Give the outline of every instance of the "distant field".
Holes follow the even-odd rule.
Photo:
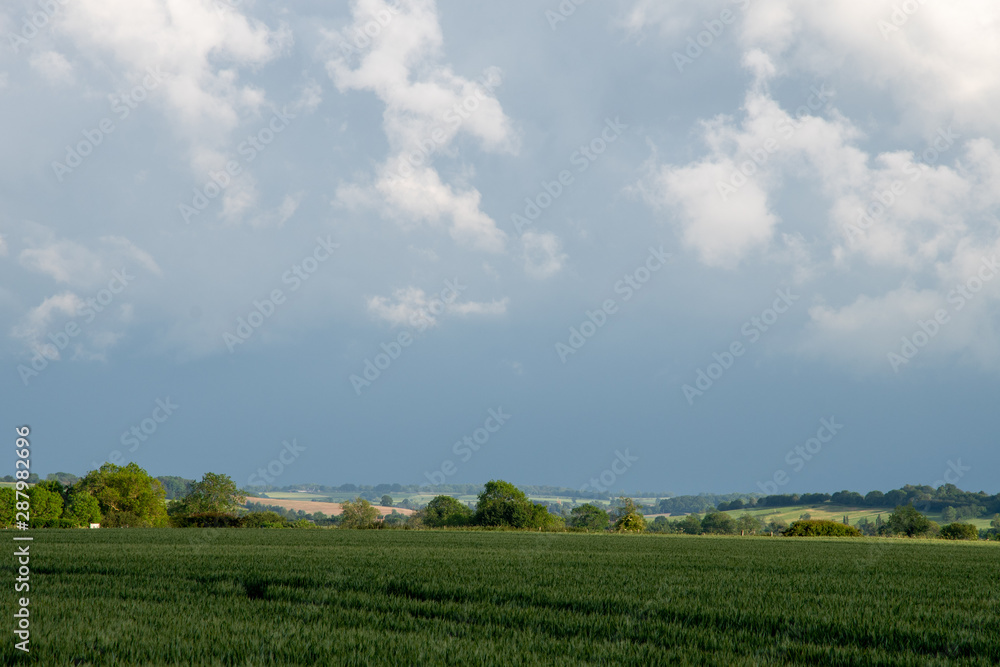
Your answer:
[[[889,508],[877,508],[842,506],[834,506],[827,504],[822,505],[779,507],[756,509],[733,510],[725,512],[734,517],[738,517],[744,513],[748,513],[762,520],[780,519],[790,523],[798,519],[803,513],[809,513],[812,519],[826,519],[840,522],[846,514],[851,525],[856,525],[858,521],[866,517],[873,523],[877,515],[881,515],[884,521],[888,519],[893,510]],[[981,529],[989,528],[992,517],[972,519],[961,519],[966,523],[970,523]],[[940,513],[926,513],[926,516],[942,525],[946,523]]]
[[[698,537],[641,535],[434,531],[107,529],[33,531],[31,586],[31,663],[47,665],[435,665],[439,664],[602,665],[707,664],[716,665],[993,665],[1000,662],[1000,544],[910,540]],[[11,625],[15,593],[0,596],[0,614]],[[16,564],[10,557],[0,563],[0,577],[13,583]],[[2,664],[17,662],[11,638],[0,645]]]
[[[340,503],[332,503],[303,500],[287,500],[271,498],[247,497],[247,502],[261,503],[265,505],[278,506],[288,509],[304,511],[310,515],[320,511],[329,516],[339,516],[342,512],[342,507]],[[411,515],[415,511],[406,509],[381,506],[375,505],[381,515],[389,515],[394,511],[406,515]]]

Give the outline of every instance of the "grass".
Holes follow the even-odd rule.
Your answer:
[[[428,531],[106,529],[35,531],[31,565],[32,661],[41,664],[113,665],[622,664],[786,664],[867,665],[996,664],[1000,659],[1000,544],[947,541],[697,537]],[[10,624],[15,597],[11,582],[0,613]],[[17,659],[10,636],[0,650],[5,665]],[[13,583],[13,559],[5,559],[3,577]]]

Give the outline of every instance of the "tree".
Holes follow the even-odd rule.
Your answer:
[[[202,480],[191,485],[191,491],[180,503],[174,513],[183,515],[206,514],[234,514],[246,501],[246,496],[237,487],[235,483],[228,475],[208,472],[203,475]]]
[[[30,516],[32,527],[35,523],[58,519],[62,516],[63,506],[63,498],[59,493],[41,485],[37,485],[26,490],[30,500]]]
[[[354,501],[346,501],[341,503],[342,511],[342,517],[340,525],[343,528],[368,529],[376,527],[380,515],[377,509],[366,500],[358,496]]]
[[[473,522],[480,526],[525,528],[530,525],[535,512],[533,505],[522,491],[510,483],[500,480],[491,480],[484,485],[484,489],[479,495]]]
[[[701,526],[703,532],[709,534],[731,534],[736,532],[736,522],[728,514],[717,512],[710,512],[702,519]]]
[[[978,530],[973,524],[955,522],[947,525],[940,529],[939,537],[944,539],[959,540],[978,540],[979,536]]]
[[[570,518],[567,524],[573,528],[578,528],[588,530],[605,530],[610,526],[610,521],[608,513],[599,507],[591,503],[586,503],[574,508],[570,512]]]
[[[952,506],[946,506],[942,512],[942,518],[946,523],[950,524],[956,521],[957,517],[957,513],[956,509]]]
[[[121,467],[111,463],[105,463],[99,470],[89,472],[81,482],[82,489],[88,491],[98,502],[106,524],[112,526],[163,526],[167,524],[168,518],[164,502],[165,492],[161,484],[135,463],[131,462],[127,466]]]
[[[393,507],[393,500],[391,496],[387,494],[381,496],[380,505],[387,507]]]
[[[432,528],[450,526],[463,526],[468,525],[472,518],[473,512],[454,497],[440,494],[430,501],[420,514],[425,525]]]
[[[613,523],[613,530],[620,532],[644,532],[646,529],[646,522],[644,517],[632,498],[622,496],[618,499],[618,503],[611,513],[610,518]]]
[[[70,473],[62,472],[58,472],[54,473],[47,474],[46,480],[54,480],[59,482],[66,487],[70,487],[77,483],[80,478]]]
[[[16,496],[15,489],[11,487],[2,487],[0,490],[0,527],[7,527],[13,525],[15,521],[15,508]]]
[[[696,514],[689,514],[680,521],[678,523],[681,531],[686,534],[697,535],[702,532],[702,523]]]
[[[882,506],[885,501],[885,496],[882,491],[874,490],[866,494],[864,498],[865,506],[874,507]]]
[[[893,534],[904,534],[909,537],[913,537],[927,533],[932,529],[932,522],[915,508],[910,504],[905,506],[901,505],[897,506],[894,511],[890,516],[886,525],[889,532]]]
[[[74,487],[69,491],[67,503],[63,513],[63,518],[74,521],[78,525],[89,525],[89,523],[100,523],[102,518],[98,501],[91,494],[81,487]]]
[[[744,513],[736,520],[736,529],[740,531],[741,534],[754,534],[760,530],[762,526],[761,522],[756,518],[748,513]]]

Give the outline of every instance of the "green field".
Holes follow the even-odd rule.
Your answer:
[[[641,535],[452,531],[108,529],[34,531],[31,562],[32,663],[48,665],[196,665],[679,664],[761,665],[766,664],[882,665],[995,664],[1000,660],[1000,546],[996,543],[950,543],[942,541],[700,537]],[[2,568],[9,585],[1,615],[12,625],[14,565],[9,557]],[[6,665],[18,659],[9,630],[1,652]]]
[[[800,515],[807,513],[814,519],[824,519],[840,522],[846,514],[851,525],[856,525],[860,519],[865,518],[874,523],[876,515],[881,515],[884,522],[893,512],[893,508],[880,508],[841,506],[825,503],[821,505],[800,505],[783,507],[753,508],[726,511],[726,513],[735,518],[743,514],[748,513],[763,521],[779,519],[789,523],[799,519]],[[961,519],[962,522],[973,524],[979,529],[985,529],[990,527],[992,516],[973,519]],[[926,517],[943,525],[947,524],[940,513],[926,512]]]

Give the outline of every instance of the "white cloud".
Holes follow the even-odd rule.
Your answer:
[[[29,61],[30,66],[51,83],[68,83],[72,78],[72,66],[68,60],[60,53],[53,51],[43,51],[45,52],[33,53]]]
[[[527,231],[521,238],[525,264],[525,271],[529,276],[540,279],[548,278],[561,271],[567,258],[566,254],[561,251],[561,245],[557,236],[551,232],[539,233],[532,231]]]
[[[412,286],[395,290],[391,299],[383,296],[376,296],[368,299],[367,308],[371,315],[394,326],[404,326],[424,328],[436,326],[439,322],[442,315],[451,314],[463,316],[479,315],[484,316],[496,316],[506,314],[509,298],[487,302],[458,301],[458,292],[448,287],[439,294],[427,295],[422,289]]]
[[[74,293],[64,292],[44,299],[41,304],[30,310],[10,331],[12,337],[23,342],[33,352],[39,353],[50,359],[60,359],[60,349],[46,338],[54,321],[61,315],[65,317],[74,317],[85,305],[84,301]]]
[[[352,7],[354,23],[341,33],[326,35],[329,48],[337,54],[327,61],[328,72],[340,91],[363,90],[374,92],[385,105],[383,124],[391,155],[378,169],[373,186],[346,185],[337,190],[340,203],[378,205],[383,214],[409,226],[414,221],[436,226],[447,222],[454,240],[490,253],[504,250],[506,236],[480,208],[481,194],[472,186],[446,183],[431,165],[436,154],[446,151],[460,132],[477,139],[485,151],[517,152],[519,138],[490,88],[500,84],[499,70],[491,69],[481,83],[456,75],[449,66],[440,63],[443,39],[434,0],[404,0],[398,7],[381,0],[355,0]],[[370,46],[362,46],[356,36],[368,26],[373,26]]]
[[[223,10],[212,0],[82,0],[66,4],[52,29],[71,40],[82,53],[100,58],[110,54],[123,69],[126,86],[130,87],[140,82],[150,70],[162,73],[162,81],[157,85],[156,96],[161,93],[167,116],[177,133],[188,142],[193,165],[200,170],[219,167],[221,156],[210,157],[228,142],[228,135],[239,123],[242,116],[255,114],[267,102],[261,90],[239,81],[239,69],[259,67],[281,55],[291,42],[291,34],[286,25],[274,29],[231,8]],[[206,154],[211,164],[205,165]]]

